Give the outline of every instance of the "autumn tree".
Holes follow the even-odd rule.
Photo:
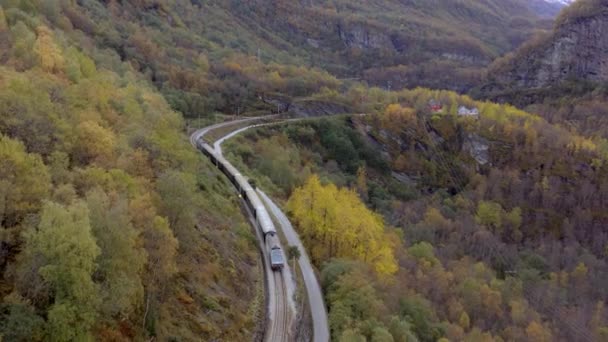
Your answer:
[[[100,282],[102,303],[100,308],[105,316],[114,317],[118,316],[126,318],[141,306],[143,302],[143,287],[141,278],[145,261],[145,253],[141,246],[141,239],[138,233],[131,224],[126,200],[114,194],[112,199],[102,191],[98,189],[87,193],[87,202],[90,213],[92,231],[102,252],[97,260],[98,264],[96,275]]]
[[[27,214],[35,212],[40,209],[41,203],[49,194],[50,186],[50,177],[46,167],[39,156],[26,153],[24,145],[19,142],[2,135],[0,135],[0,176],[0,218],[6,227],[11,227],[16,224]]]
[[[387,275],[396,272],[397,268],[393,252],[394,245],[385,229],[383,221],[378,215],[367,209],[354,191],[345,188],[339,189],[331,184],[323,186],[317,176],[312,176],[304,186],[295,190],[288,203],[288,208],[291,213],[311,251],[311,257],[318,262],[324,259],[335,257],[351,257],[373,265],[378,273]]]
[[[36,28],[37,34],[37,38],[33,47],[33,51],[37,55],[39,64],[42,69],[48,72],[55,73],[63,72],[64,70],[65,61],[61,50],[54,40],[52,31],[47,26],[40,26]]]
[[[494,229],[500,229],[502,225],[503,210],[500,204],[488,201],[481,201],[478,205],[476,216],[476,219],[478,223]]]
[[[532,321],[526,328],[526,334],[528,338],[528,341],[533,342],[531,341],[538,342],[548,342],[552,341],[552,335],[550,331],[544,326],[536,321]]]
[[[463,311],[459,318],[458,323],[463,330],[468,330],[470,326],[470,319],[467,313]]]
[[[135,229],[140,232],[143,240],[143,246],[147,255],[147,262],[145,266],[145,271],[141,278],[144,280],[145,294],[145,298],[143,320],[145,324],[149,318],[148,314],[152,308],[156,307],[165,296],[167,285],[171,279],[177,272],[176,258],[178,253],[178,242],[170,228],[167,219],[157,215],[155,207],[149,194],[143,194],[130,202],[129,206],[129,210]]]
[[[77,154],[80,158],[82,162],[87,162],[93,160],[102,163],[108,163],[112,158],[116,142],[115,134],[110,130],[93,121],[84,121],[78,125],[78,130],[77,130],[80,143],[76,146]]]
[[[382,122],[382,127],[396,135],[400,135],[402,130],[415,128],[417,124],[417,119],[415,111],[411,108],[405,108],[398,104],[389,104],[386,108],[381,118]]]

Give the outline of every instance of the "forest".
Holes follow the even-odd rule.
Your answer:
[[[511,106],[480,102],[449,92],[420,89],[391,92],[370,88],[362,102],[356,87],[339,95],[341,101],[352,103],[355,112],[365,112],[369,115],[306,121],[254,131],[229,143],[232,160],[252,174],[255,179],[286,199],[286,207],[300,230],[316,264],[322,269],[322,282],[327,296],[332,334],[334,340],[423,341],[452,340],[481,341],[542,341],[587,339],[600,341],[608,337],[608,317],[605,311],[608,237],[602,229],[608,219],[604,214],[608,185],[605,146],[601,139],[589,140]],[[366,217],[368,209],[382,215],[383,230],[394,244],[374,244],[375,251],[391,250],[397,263],[396,272],[383,272],[355,250],[341,251],[348,245],[349,217]],[[459,106],[479,108],[479,117],[458,116]],[[354,206],[340,194],[356,194],[366,207]],[[487,160],[476,159],[475,145],[487,145]],[[443,112],[433,114],[428,106],[431,100],[443,103]],[[330,237],[337,228],[341,241],[336,244]],[[333,192],[334,205],[324,197]],[[285,161],[268,165],[264,160]],[[336,212],[349,213],[342,220]],[[377,239],[365,238],[372,244]]]
[[[123,341],[156,338],[163,340],[174,338],[193,340],[197,338],[239,340],[253,337],[263,286],[257,270],[259,261],[254,237],[240,212],[228,185],[214,168],[191,148],[184,133],[185,124],[180,114],[172,110],[164,97],[129,65],[107,51],[101,51],[52,25],[36,11],[51,11],[52,2],[33,3],[2,1],[0,9],[0,164],[0,336],[3,341]]]
[[[423,85],[461,90],[480,82],[485,65],[551,24],[529,13],[519,2],[463,1],[457,16],[449,1],[437,1],[441,10],[433,10],[427,1],[406,1],[417,10],[407,13],[394,12],[397,2],[323,2],[309,9],[304,2],[252,1],[241,8],[236,1],[190,1],[0,0],[0,334],[2,341],[83,340],[117,341],[140,340],[251,340],[255,335],[265,292],[254,237],[226,180],[187,143],[187,132],[191,127],[238,116],[299,109],[307,115],[319,108],[339,108],[343,116],[257,130],[229,142],[230,160],[283,202],[318,268],[329,312],[332,339],[338,341],[503,341],[608,340],[607,285],[608,235],[602,229],[606,224],[608,149],[602,121],[604,90],[589,93],[581,84],[572,85],[575,102],[565,107],[558,97],[526,110],[471,99],[449,91],[397,90],[404,86]],[[405,46],[416,43],[411,32],[423,32],[429,44],[410,56],[356,39],[371,32],[381,39],[388,32]],[[299,14],[303,9],[341,25],[342,35],[314,23],[304,27]],[[555,123],[564,119],[581,119],[583,136]],[[283,15],[270,28],[258,24],[272,15],[272,4]],[[459,117],[459,106],[479,109],[479,117]],[[442,112],[431,113],[429,102],[442,103]],[[330,49],[310,53],[312,43]],[[400,27],[399,14],[409,20]]]

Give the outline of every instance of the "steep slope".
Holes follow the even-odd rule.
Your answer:
[[[289,2],[266,0],[257,0],[245,5],[234,5],[228,10],[240,17],[245,24],[254,29],[261,22],[291,45],[306,47],[306,59],[336,74],[362,76],[369,82],[386,87],[397,87],[423,85],[461,89],[476,79],[475,71],[478,67],[486,65],[498,56],[512,50],[525,40],[539,25],[538,18],[523,1],[516,0],[502,1],[453,1],[387,0],[370,2],[336,1],[310,1]]]
[[[256,60],[235,60],[238,55],[257,56],[261,61],[322,68],[342,77],[360,77],[375,85],[394,88],[423,85],[461,90],[469,88],[479,80],[481,69],[497,57],[516,48],[539,28],[549,28],[548,21],[540,21],[523,0],[450,1],[446,0],[424,1],[420,0],[336,1],[290,1],[270,0],[240,1],[218,0],[209,1],[153,0],[130,2],[83,0],[75,3],[61,1],[46,5],[53,17],[58,18],[63,14],[69,22],[62,22],[92,38],[100,49],[113,49],[120,58],[130,62],[161,89],[173,107],[188,116],[219,110],[235,113],[258,106],[256,92],[271,85],[272,90],[300,96],[309,94],[310,85],[302,85],[302,77],[275,65],[258,66]],[[280,83],[266,78],[268,69],[275,69],[286,82],[283,87],[276,87]],[[258,74],[251,72],[253,68],[265,69]],[[235,69],[235,62],[242,68]],[[320,78],[312,73],[309,77]]]
[[[608,81],[608,37],[604,34],[608,29],[608,2],[600,0],[580,0],[565,10],[558,18],[554,31],[550,34],[542,36],[528,43],[518,51],[496,62],[489,71],[490,80],[484,91],[492,97],[502,96],[511,93],[557,86],[566,81],[585,81],[598,83]]]
[[[70,6],[60,13],[58,1],[0,1],[0,189],[0,338],[4,341],[43,341],[216,340],[242,341],[253,339],[263,298],[263,282],[257,271],[259,259],[253,235],[240,212],[237,198],[213,166],[194,151],[183,134],[184,122],[155,88],[145,81],[145,77],[109,50],[98,50],[86,36],[74,33],[66,13],[78,15]]]
[[[608,236],[603,227],[608,223],[605,207],[608,200],[608,148],[510,106],[478,102],[450,92],[419,89],[394,92],[370,91],[362,102],[356,89],[346,93],[343,100],[368,115],[297,123],[259,129],[237,139],[227,149],[227,155],[261,184],[290,199],[287,206],[314,261],[323,268],[321,277],[327,300],[333,341],[383,339],[437,341],[444,337],[451,341],[604,341],[608,335],[608,318],[604,305],[607,298]],[[368,207],[383,215],[387,227],[398,227],[400,237],[392,237],[399,270],[387,280],[359,261],[349,248],[352,235],[350,218],[341,217],[341,202],[335,193],[340,186],[345,193],[356,191]],[[479,116],[457,115],[459,106],[478,108]],[[427,104],[433,100],[444,104],[443,112],[432,114]],[[350,209],[348,217],[364,218],[358,210]]]

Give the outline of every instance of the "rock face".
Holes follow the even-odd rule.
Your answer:
[[[566,80],[582,80],[598,82],[608,81],[608,33],[608,1],[596,1],[597,5],[592,11],[593,15],[576,16],[569,18],[560,18],[565,21],[556,27],[551,35],[536,43],[528,46],[519,51],[512,60],[508,60],[506,70],[498,70],[495,74],[495,82],[513,89],[526,89],[547,87]],[[504,65],[498,68],[505,69]]]
[[[339,114],[343,114],[351,112],[351,111],[347,106],[333,102],[316,100],[307,100],[305,101],[297,101],[292,103],[289,107],[289,112],[298,117],[316,117],[334,115]]]
[[[336,27],[337,34],[343,43],[350,48],[355,47],[363,50],[368,49],[391,49],[400,50],[400,47],[396,46],[395,45],[390,35],[385,32],[380,28],[373,27],[359,23],[350,25],[342,24],[338,24]]]
[[[485,139],[475,134],[469,133],[466,137],[463,145],[463,149],[469,153],[476,161],[480,165],[485,165],[489,163],[490,159],[489,146],[489,142]]]

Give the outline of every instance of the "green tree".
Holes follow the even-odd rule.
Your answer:
[[[96,275],[101,279],[101,290],[102,302],[101,309],[105,317],[121,317],[126,318],[143,304],[143,287],[141,277],[145,262],[145,253],[142,248],[139,234],[133,227],[129,216],[127,202],[119,197],[112,201],[102,190],[93,190],[87,194],[87,202],[90,213],[91,228],[101,250],[101,253],[97,260],[99,265]]]
[[[480,201],[477,209],[476,216],[476,220],[478,223],[494,229],[500,229],[502,222],[502,216],[504,211],[500,204],[494,202],[488,201]]]
[[[343,331],[341,335],[340,334],[339,342],[366,342],[366,338],[357,331],[359,330],[353,329],[348,329]]]
[[[37,36],[21,21],[19,21],[11,27],[11,34],[13,38],[13,56],[19,68],[28,69],[34,66],[37,60],[36,56],[33,52],[33,46]]]
[[[513,208],[510,212],[505,215],[505,219],[508,224],[511,225],[512,229],[518,229],[521,227],[522,221],[522,212],[520,208],[516,207],[517,208]]]
[[[41,206],[41,202],[48,197],[50,190],[50,176],[46,167],[39,156],[27,153],[22,143],[11,139],[0,134],[0,179],[0,219],[6,226],[11,227],[20,222],[25,215],[39,210]]]
[[[434,246],[427,242],[421,242],[412,246],[408,249],[408,253],[420,261],[428,262],[431,266],[435,265],[439,263],[439,261],[434,254]]]
[[[298,247],[293,245],[290,245],[287,250],[289,259],[293,260],[293,269],[295,272],[295,264],[297,260],[301,257],[301,253]]]
[[[389,330],[392,336],[396,342],[418,342],[417,338],[414,334],[411,329],[411,324],[404,320],[399,319],[399,317],[393,316],[390,321],[389,326]]]
[[[37,315],[33,309],[27,305],[18,303],[0,304],[0,336],[6,341],[42,341],[44,337],[44,321],[41,317]]]
[[[48,311],[47,330],[49,340],[54,341],[85,340],[92,340],[90,330],[95,322],[100,299],[98,286],[93,282],[92,275],[96,268],[95,260],[100,255],[100,250],[96,243],[91,231],[88,211],[85,203],[79,202],[69,207],[65,207],[48,201],[44,206],[37,230],[27,233],[25,239],[25,253],[27,261],[24,266],[26,272],[34,266],[51,288],[53,297]]]
[[[200,203],[200,199],[196,192],[196,181],[193,175],[172,170],[166,172],[159,177],[157,184],[158,191],[162,199],[162,213],[168,220],[170,226],[181,245],[180,246],[186,248],[194,247],[191,243],[196,240],[193,236],[195,232],[194,228],[197,223],[197,209]]]
[[[459,321],[458,323],[463,330],[468,330],[470,326],[470,319],[467,313],[463,311],[461,315],[460,316]]]
[[[333,283],[328,285],[328,293],[327,297],[329,309],[329,322],[332,333],[335,338],[341,336],[343,331],[367,320],[373,319],[377,317],[383,308],[381,301],[377,297],[375,289],[367,278],[367,275],[361,269],[356,269],[342,275]]]
[[[394,342],[394,338],[386,328],[382,327],[375,327],[373,330],[372,335],[371,342]]]

